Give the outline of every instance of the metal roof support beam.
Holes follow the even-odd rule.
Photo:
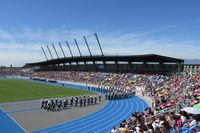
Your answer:
[[[73,56],[73,55],[70,47],[68,41],[66,41],[66,44],[70,52],[71,56],[72,58]],[[70,63],[70,65],[71,65],[71,64]]]
[[[47,55],[46,54],[42,46],[41,48],[44,54],[47,61],[48,61]]]
[[[85,42],[89,52],[90,56],[92,56],[92,54],[89,47],[88,43],[85,36],[83,36],[83,38]]]
[[[76,40],[75,38],[74,40],[76,45],[79,52],[80,56],[82,56],[80,49]]]
[[[54,45],[53,43],[52,46],[56,54],[58,59],[59,59],[59,57]]]
[[[99,46],[102,56],[104,56],[103,51],[100,44],[97,34],[96,32],[95,34],[94,34]]]
[[[64,57],[66,58],[65,54],[62,47],[60,42],[58,42],[59,45]]]
[[[51,52],[47,44],[47,48],[52,59],[53,61],[53,57]]]

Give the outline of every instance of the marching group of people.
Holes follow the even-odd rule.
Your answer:
[[[43,109],[47,111],[58,111],[66,109],[73,107],[82,107],[92,105],[98,104],[98,103],[102,102],[102,97],[101,95],[95,96],[97,95],[93,96],[95,95],[89,96],[90,95],[86,96],[79,96],[81,97],[76,96],[76,97],[74,96],[69,98],[61,99],[56,99],[58,98],[52,99],[41,99],[41,109]]]
[[[135,92],[131,93],[132,92],[110,92],[106,94],[105,95],[105,99],[108,100],[113,100],[122,99],[129,98],[133,96],[135,96]]]
[[[125,90],[118,89],[114,87],[106,87],[100,86],[96,88],[97,87],[89,87],[88,85],[88,90],[90,90],[103,93],[105,94],[105,99],[108,100],[113,100],[122,99],[129,98],[133,96],[135,96],[135,89],[133,90],[123,89]]]
[[[125,90],[120,90],[115,88],[111,88],[109,89],[108,89],[107,93],[105,95],[105,99],[107,100],[111,100],[124,99],[129,98],[133,96],[135,96],[135,90],[129,90],[123,89]]]

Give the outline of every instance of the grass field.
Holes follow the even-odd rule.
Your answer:
[[[5,102],[10,102],[19,101],[36,99],[47,98],[63,97],[68,96],[87,95],[91,94],[95,94],[97,93],[83,90],[75,89],[59,86],[52,85],[35,82],[23,80],[0,80],[0,103]]]

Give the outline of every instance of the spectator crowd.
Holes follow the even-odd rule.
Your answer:
[[[118,129],[114,127],[111,131],[111,133],[121,132],[134,133],[169,133],[188,132],[195,133],[200,131],[200,114],[194,114],[186,112],[181,109],[185,106],[192,106],[200,103],[200,70],[195,72],[184,72],[180,74],[176,74],[169,77],[164,77],[160,78],[160,76],[156,77],[161,84],[155,88],[153,82],[150,84],[144,80],[145,90],[146,94],[152,96],[154,101],[154,108],[148,108],[143,112],[137,112],[133,113],[131,117],[127,120],[122,121]],[[164,111],[165,108],[169,108],[174,106],[174,108]],[[153,90],[153,93],[149,92]],[[180,110],[176,110],[179,108]]]
[[[21,75],[22,71],[22,68],[17,67],[9,68],[4,67],[6,68],[2,67],[4,68],[0,68],[0,77],[11,76],[16,76]]]
[[[152,98],[152,107],[147,108],[144,112],[137,112],[133,113],[131,117],[127,120],[122,121],[118,128],[113,128],[111,132],[112,133],[118,132],[137,133],[172,132],[182,131],[187,128],[191,128],[198,124],[200,120],[200,116],[191,114],[180,110],[185,106],[192,106],[196,104],[200,103],[200,71],[189,72],[175,73],[171,75],[149,74],[118,73],[89,72],[69,71],[42,71],[38,72],[24,73],[20,76],[30,77],[32,78],[36,77],[59,81],[65,81],[78,82],[88,84],[93,84],[99,87],[96,87],[102,89],[106,92],[106,98],[110,100],[124,97],[126,98],[130,96],[134,95],[138,88],[140,88],[140,93],[144,96],[148,96]],[[70,105],[70,101],[65,101],[47,100],[46,104],[43,100],[42,108],[52,110],[54,110],[50,107],[55,106],[55,110],[66,107],[64,105]],[[84,98],[75,98],[73,106],[84,106]],[[87,105],[92,104],[85,102]],[[59,107],[60,103],[63,106]],[[95,103],[95,99],[92,101]],[[0,70],[0,75],[2,72]],[[119,129],[124,129],[120,131]]]

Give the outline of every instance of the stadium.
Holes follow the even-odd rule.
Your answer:
[[[54,58],[48,46],[47,46],[51,59],[47,59],[47,54],[42,46],[42,50],[46,61],[40,62],[27,63],[21,68],[10,67],[8,68],[0,68],[0,84],[1,88],[0,99],[0,114],[1,118],[0,125],[0,132],[15,132],[19,133],[28,132],[34,133],[41,132],[50,132],[90,133],[101,132],[105,133],[109,132],[113,133],[156,132],[168,132],[172,133],[179,132],[196,132],[199,128],[198,124],[200,116],[199,104],[200,98],[200,65],[184,65],[184,60],[170,57],[153,54],[141,55],[125,55],[121,56],[109,55],[104,54],[99,41],[97,34],[94,34],[99,45],[99,49],[102,55],[94,55],[86,56],[82,55],[77,43],[77,46],[80,56],[74,56],[68,44],[69,51],[71,52],[71,57],[66,57],[61,44],[59,45],[64,57],[59,57],[55,46],[52,45],[57,58]],[[89,53],[91,53],[91,51],[84,36]]]
[[[0,34],[0,133],[200,133],[200,30],[200,1],[186,1],[175,0],[167,1],[155,0],[151,1],[143,0],[33,0],[2,0],[0,3]]]

